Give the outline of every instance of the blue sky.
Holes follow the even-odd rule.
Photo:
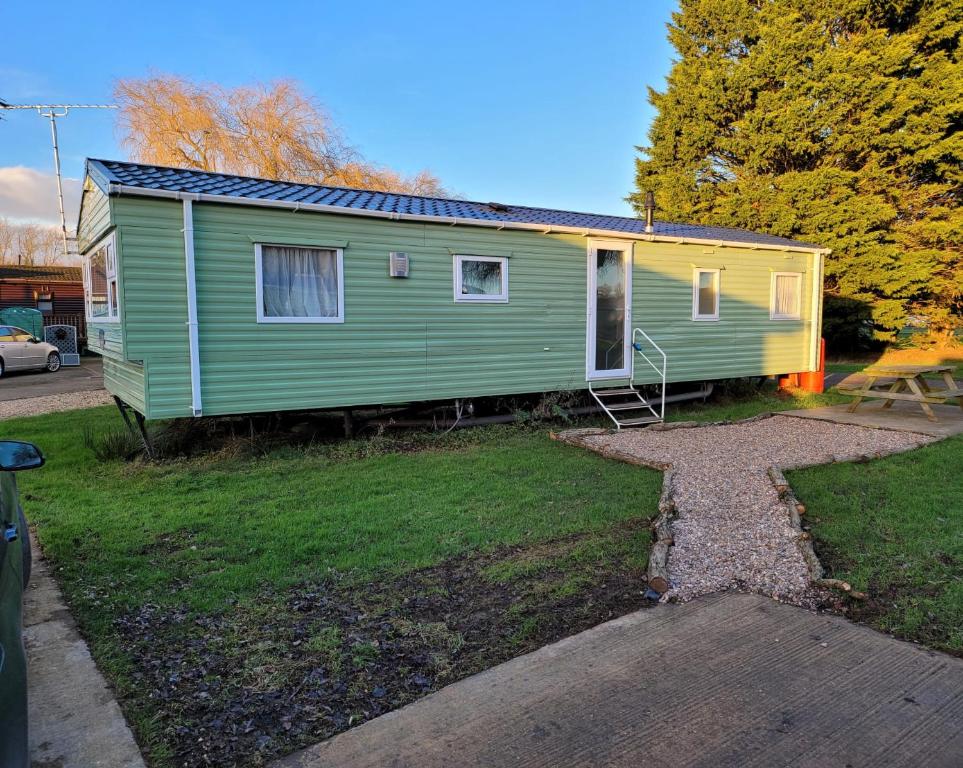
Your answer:
[[[592,2],[490,1],[485,3],[429,2],[221,2],[7,2],[0,5],[0,28],[5,30],[0,70],[0,98],[12,103],[43,101],[109,102],[114,79],[164,72],[231,85],[282,78],[295,78],[327,108],[350,141],[367,159],[409,173],[429,168],[455,193],[467,198],[629,215],[623,199],[633,186],[634,145],[643,143],[653,112],[646,99],[646,86],[662,88],[672,57],[664,26],[676,4],[670,0],[596,0]],[[48,125],[33,113],[6,112],[0,124],[0,216],[45,217],[57,210],[46,175],[52,168]],[[84,156],[123,158],[110,111],[77,111],[60,124],[65,176],[81,177]]]

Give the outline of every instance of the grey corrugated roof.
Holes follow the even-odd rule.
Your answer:
[[[28,266],[4,264],[0,266],[0,279],[34,280],[39,281],[62,282],[81,282],[81,268],[57,265],[43,266]]]
[[[563,227],[636,235],[645,235],[644,221],[638,218],[595,214],[513,205],[489,203],[287,182],[209,172],[192,169],[172,168],[126,162],[88,159],[88,173],[102,185],[116,184],[148,190],[216,195],[244,199],[281,201],[290,203],[313,204],[343,208],[345,213],[364,211],[451,218],[470,220]],[[684,224],[656,221],[652,234],[659,237],[735,242],[761,246],[815,249],[820,247],[809,243],[733,228]]]

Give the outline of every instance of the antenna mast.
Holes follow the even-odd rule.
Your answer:
[[[41,117],[49,118],[50,124],[58,198],[64,256],[69,257],[60,161],[59,153],[58,136],[56,119],[66,117],[70,109],[118,109],[117,105],[71,104],[51,104],[13,105],[0,101],[0,110],[36,110]]]

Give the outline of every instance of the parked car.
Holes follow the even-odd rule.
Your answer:
[[[22,594],[29,581],[31,565],[31,553],[28,528],[19,500],[14,472],[41,467],[45,459],[37,447],[29,443],[14,441],[0,441],[0,546],[0,766],[7,768],[29,768],[29,754],[27,731],[27,694],[26,661],[22,636]]]
[[[55,372],[61,368],[60,351],[53,345],[40,340],[27,331],[17,327],[0,325],[0,377],[8,371],[38,369],[44,369],[50,372]]]

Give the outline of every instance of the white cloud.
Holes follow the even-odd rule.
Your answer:
[[[24,166],[0,167],[0,218],[7,218],[16,222],[28,222],[60,226],[57,198],[56,180],[53,173],[48,173]],[[73,230],[76,226],[82,183],[80,179],[64,178],[63,183],[66,218],[68,230]]]

